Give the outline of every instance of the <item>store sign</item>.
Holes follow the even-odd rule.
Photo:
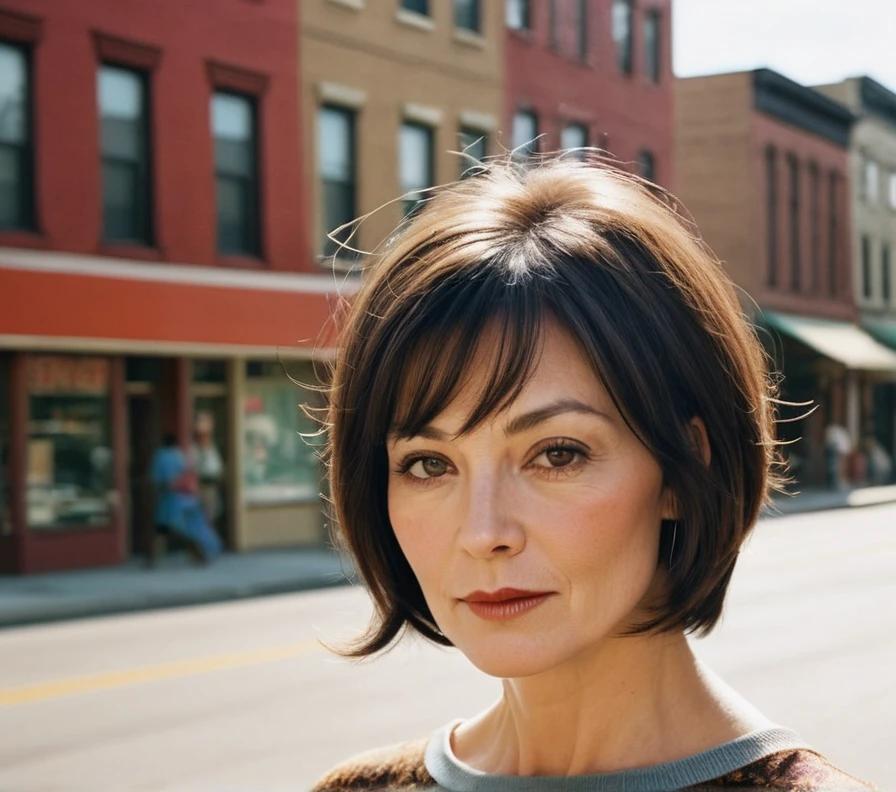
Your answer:
[[[28,380],[29,392],[36,395],[45,394],[82,394],[105,395],[108,391],[110,376],[110,361],[104,358],[73,356],[33,356],[28,359]]]

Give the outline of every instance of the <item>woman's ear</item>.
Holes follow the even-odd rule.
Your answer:
[[[700,417],[694,416],[689,423],[689,429],[693,440],[694,446],[700,455],[705,466],[708,467],[711,460],[711,449],[707,431],[703,421]]]

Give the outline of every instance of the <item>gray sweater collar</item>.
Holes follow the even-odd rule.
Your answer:
[[[510,776],[488,775],[465,764],[454,756],[450,744],[450,735],[460,720],[455,720],[435,732],[428,742],[425,755],[426,768],[440,787],[451,792],[600,792],[612,790],[616,792],[665,792],[705,782],[724,775],[778,751],[810,747],[793,732],[784,728],[776,727],[755,731],[734,740],[685,758],[653,766],[608,773],[570,777],[546,776]]]

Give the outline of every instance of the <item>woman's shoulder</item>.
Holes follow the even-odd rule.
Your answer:
[[[424,760],[427,738],[400,743],[362,753],[337,766],[316,782],[311,792],[354,792],[358,790],[414,790],[418,792],[435,786],[435,782],[426,769]]]
[[[873,792],[874,787],[838,769],[819,753],[811,749],[801,748],[776,752],[713,780],[688,788],[692,790],[708,790],[721,788],[771,790],[786,790],[804,792]]]

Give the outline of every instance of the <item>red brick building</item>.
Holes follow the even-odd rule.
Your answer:
[[[668,187],[674,184],[673,153],[673,118],[674,84],[671,65],[672,0],[552,0],[548,2],[513,0],[507,3],[507,33],[505,43],[505,128],[513,132],[503,143],[514,148],[544,133],[535,147],[543,151],[585,145],[602,147],[647,177]]]
[[[783,407],[781,417],[792,418],[818,407],[806,420],[780,424],[782,438],[795,441],[787,450],[802,484],[820,485],[831,479],[825,454],[827,427],[834,425],[847,429],[852,447],[857,447],[868,416],[870,383],[896,371],[896,356],[858,327],[852,262],[849,145],[854,116],[841,104],[770,69],[676,80],[677,193],[693,215],[704,237],[742,291],[744,307],[763,328],[762,336],[783,375],[783,399],[803,403],[802,407]],[[860,479],[859,471],[843,470],[845,476]]]
[[[151,453],[168,431],[188,445],[197,414],[212,428],[225,468],[215,485],[222,504],[215,523],[230,548],[321,540],[318,464],[297,437],[300,395],[279,373],[278,358],[288,358],[297,377],[313,380],[309,362],[329,315],[335,286],[313,261],[301,172],[297,0],[238,0],[147,3],[131,0],[61,3],[50,0],[0,0],[0,276],[0,570],[22,572],[119,563],[142,545],[151,529],[153,497],[146,477]]]

